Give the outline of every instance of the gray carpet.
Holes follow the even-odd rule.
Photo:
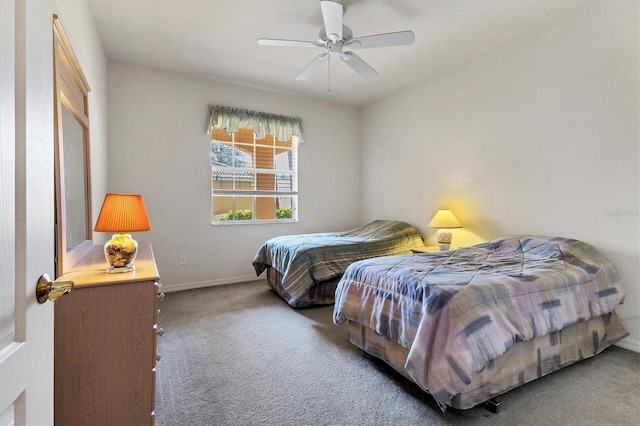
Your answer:
[[[501,411],[495,415],[481,407],[465,410],[448,409],[443,414],[433,399],[382,363],[367,355],[348,342],[346,325],[337,326],[332,323],[332,306],[294,310],[268,288],[264,280],[167,294],[162,304],[159,322],[165,334],[157,339],[162,360],[157,364],[156,425],[430,425],[453,424],[494,425],[498,424],[541,425],[637,425],[640,418],[640,354],[616,347],[609,348],[599,355],[523,386],[499,397]]]

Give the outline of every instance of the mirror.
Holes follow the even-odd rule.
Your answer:
[[[61,26],[58,17],[53,15],[54,49],[54,117],[55,139],[56,255],[56,278],[65,273],[92,249],[92,232],[89,140],[88,95],[90,89],[87,82]]]
[[[68,109],[63,105],[61,109],[62,113],[62,125],[64,149],[64,189],[66,224],[66,252],[71,251],[92,236],[86,234],[87,220],[84,206],[86,202],[86,185],[84,174],[85,170],[84,130],[81,123],[78,123]]]

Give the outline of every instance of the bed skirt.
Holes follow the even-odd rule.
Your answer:
[[[281,284],[282,274],[274,268],[268,267],[266,272],[267,274],[267,283],[275,292],[292,306],[297,308],[315,306],[329,305],[335,303],[335,291],[341,277],[315,284],[310,288],[306,294],[294,302],[290,302],[291,297]]]
[[[473,375],[471,382],[465,390],[448,401],[447,405],[460,409],[467,409],[506,392],[519,386],[581,360],[596,355],[609,346],[629,335],[615,311],[610,314],[594,318],[588,321],[581,322],[557,332],[527,341],[515,343],[511,349],[490,363],[487,367]],[[349,320],[349,338],[352,343],[369,354],[384,361],[404,376],[411,380],[404,368],[408,353],[407,349],[379,334],[371,329]]]

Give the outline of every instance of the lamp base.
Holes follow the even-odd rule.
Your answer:
[[[452,233],[450,230],[446,229],[440,229],[436,232],[439,249],[441,251],[446,251],[450,249],[450,246],[452,237]]]
[[[446,251],[450,249],[450,243],[438,243],[439,251]]]
[[[119,268],[113,267],[107,267],[105,271],[107,274],[111,274],[126,273],[135,271],[135,267],[133,264],[132,266],[118,267]]]
[[[130,272],[134,270],[133,263],[137,253],[138,245],[136,241],[132,239],[130,234],[120,233],[117,234],[113,234],[112,239],[107,242],[104,247],[105,258],[106,258],[108,264],[107,273],[113,273]]]

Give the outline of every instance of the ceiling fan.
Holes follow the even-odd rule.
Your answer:
[[[330,62],[331,57],[338,57],[364,79],[374,79],[379,73],[353,52],[342,50],[346,48],[354,50],[361,49],[407,45],[413,44],[415,37],[413,31],[406,31],[378,34],[354,38],[351,30],[343,24],[343,17],[344,9],[341,3],[325,0],[320,2],[324,24],[324,28],[320,30],[318,42],[308,41],[287,40],[260,38],[257,43],[264,46],[291,47],[308,47],[325,49],[325,52],[318,55],[296,76],[295,80],[306,80],[326,61]]]

